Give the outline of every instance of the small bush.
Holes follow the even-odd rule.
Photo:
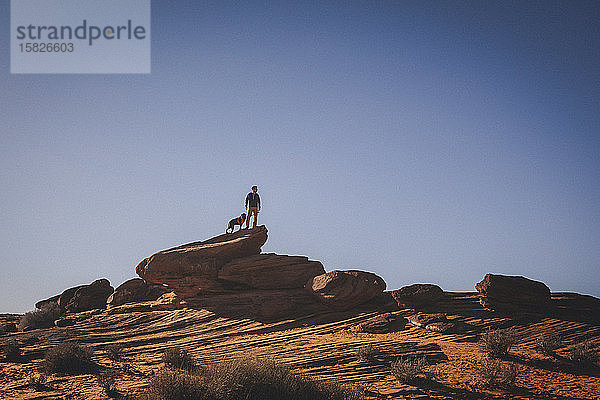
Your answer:
[[[376,349],[373,345],[369,344],[369,345],[359,347],[357,351],[357,356],[360,361],[374,362],[376,354],[378,353]]]
[[[16,324],[12,323],[5,323],[0,325],[0,333],[8,333],[17,332],[18,329],[17,328]]]
[[[73,342],[62,343],[47,351],[43,364],[44,368],[48,373],[53,373],[76,374],[93,372],[97,366],[92,360],[92,351],[87,347],[74,343]]]
[[[62,315],[63,311],[57,303],[50,303],[38,310],[27,312],[21,317],[17,328],[21,331],[27,329],[33,329],[48,328],[53,326],[55,321]]]
[[[508,329],[498,330],[489,330],[483,334],[479,343],[482,350],[492,357],[502,357],[507,355],[513,345],[518,344],[519,338],[516,332],[511,328]]]
[[[162,370],[151,379],[149,387],[145,394],[147,400],[212,400],[208,393],[201,377],[186,372],[182,372],[175,370]]]
[[[554,356],[556,355],[555,351],[562,346],[562,342],[560,336],[555,333],[546,333],[537,337],[535,341],[535,347],[543,354],[549,356]]]
[[[225,362],[207,367],[193,373],[175,370],[165,370],[156,375],[151,381],[150,386],[146,394],[148,399],[157,400],[265,400],[269,399],[304,400],[357,400],[361,398],[359,392],[341,387],[335,384],[317,382],[294,373],[286,367],[274,363],[268,360],[246,359]]]
[[[116,383],[116,373],[113,371],[107,371],[95,376],[98,382],[107,396],[112,397],[117,394],[115,383]]]
[[[122,360],[123,356],[122,354],[123,350],[124,347],[120,344],[113,344],[106,347],[106,354],[109,359],[113,361],[118,361]]]
[[[9,361],[14,362],[19,360],[21,356],[22,351],[20,347],[17,342],[13,341],[11,341],[5,345],[2,352],[3,358],[7,361]]]
[[[162,357],[162,360],[165,366],[172,368],[190,371],[194,369],[195,365],[195,362],[192,356],[184,349],[178,347],[174,347],[166,350]]]
[[[593,366],[598,359],[598,353],[593,344],[589,341],[585,341],[578,344],[569,349],[567,353],[567,359],[568,359],[575,364],[582,367],[589,367]]]
[[[490,387],[500,387],[498,386],[510,387],[514,386],[514,384],[518,375],[519,370],[515,363],[508,363],[504,364],[499,360],[487,360],[478,369],[484,385]]]
[[[414,357],[412,358],[399,358],[391,364],[391,370],[394,376],[402,383],[409,383],[422,376],[428,377],[426,370],[429,365],[424,357]]]
[[[29,377],[29,385],[36,391],[43,391],[48,389],[47,385],[46,387],[47,378],[45,375],[41,374],[37,374]]]

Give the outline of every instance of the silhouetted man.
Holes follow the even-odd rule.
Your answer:
[[[254,214],[253,229],[256,227],[257,223],[258,212],[260,211],[260,197],[257,191],[257,186],[252,186],[252,192],[248,193],[245,200],[245,205],[248,210],[246,222],[246,229],[250,228],[249,227],[249,222],[252,215]]]

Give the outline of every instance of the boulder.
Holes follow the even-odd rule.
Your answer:
[[[452,331],[456,329],[456,324],[453,322],[448,320],[445,314],[441,313],[431,314],[427,314],[419,313],[408,317],[408,321],[413,325],[429,330],[436,332],[445,333]]]
[[[81,287],[77,290],[69,301],[65,308],[68,312],[78,312],[96,309],[106,308],[106,303],[107,299],[113,292],[113,288],[107,279],[99,279],[88,285]]]
[[[515,311],[520,310],[541,311],[549,307],[551,303],[550,289],[542,282],[536,281],[520,276],[509,276],[490,274],[486,274],[483,280],[475,285],[477,290],[481,295],[479,300],[484,307],[499,311]]]
[[[417,313],[419,314],[412,315],[408,317],[408,321],[413,325],[424,328],[428,325],[433,323],[442,322],[446,322],[447,320],[446,315],[442,313],[431,314]]]
[[[135,302],[152,301],[157,299],[164,294],[170,292],[172,290],[162,285],[149,283],[140,278],[134,278],[125,282],[116,288],[114,292],[107,298],[107,305],[112,306],[116,306],[128,303]]]
[[[321,302],[332,308],[344,310],[352,308],[366,302],[383,293],[386,287],[385,280],[374,274],[369,272],[353,270],[347,271],[340,271],[336,270],[325,274],[319,275],[309,280],[306,286],[307,290],[311,293]]]
[[[444,291],[439,286],[432,284],[412,284],[414,285],[405,286],[399,289],[391,291],[392,296],[399,306],[419,306],[435,304],[438,301],[444,296]]]
[[[184,308],[187,306],[187,302],[184,300],[174,292],[170,292],[164,294],[151,304],[151,310],[172,310]]]
[[[69,288],[62,292],[59,297],[57,304],[64,310],[77,291],[78,290],[87,285],[80,285],[75,287]]]
[[[260,289],[288,289],[303,288],[309,279],[325,273],[323,266],[319,261],[310,261],[307,257],[299,256],[292,256],[272,254],[260,254],[258,255],[235,259],[223,266],[218,272],[218,279],[247,285],[253,288]]]
[[[41,309],[54,304],[58,304],[58,301],[61,295],[59,294],[58,294],[47,299],[39,301],[35,304],[36,309]]]
[[[358,331],[361,332],[378,334],[394,332],[405,328],[407,321],[407,319],[401,316],[398,316],[391,313],[387,313],[369,319],[363,322],[358,325]]]
[[[267,229],[264,225],[254,229],[238,231],[232,234],[225,234],[200,242],[196,242],[161,251],[141,261],[136,268],[137,274],[146,281],[169,286],[179,295],[183,297],[192,297],[200,293],[217,293],[232,289],[232,286],[218,279],[218,271],[226,264],[237,258],[252,256],[260,254],[260,249],[267,239]]]

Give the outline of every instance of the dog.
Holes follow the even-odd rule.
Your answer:
[[[228,225],[226,229],[226,233],[233,233],[236,225],[239,225],[240,227],[238,231],[242,229],[242,226],[246,220],[246,213],[242,213],[240,217],[235,218],[229,221]],[[231,228],[231,232],[227,232],[230,230]]]

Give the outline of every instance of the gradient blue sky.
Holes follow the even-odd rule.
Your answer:
[[[554,291],[573,291],[600,296],[600,2],[594,1],[512,1],[284,2],[226,5],[219,1],[152,2],[152,73],[148,75],[10,75],[9,70],[9,1],[0,0],[0,76],[0,271],[0,312],[22,312],[33,309],[35,301],[104,276],[115,286],[134,276],[136,263],[158,250],[222,233],[228,220],[242,212],[245,194],[257,183],[264,204],[260,219],[270,230],[264,251],[305,255],[323,262],[327,270],[355,268],[373,271],[385,279],[390,289],[417,282],[433,282],[448,290],[469,291],[488,272],[522,275],[545,282]]]

